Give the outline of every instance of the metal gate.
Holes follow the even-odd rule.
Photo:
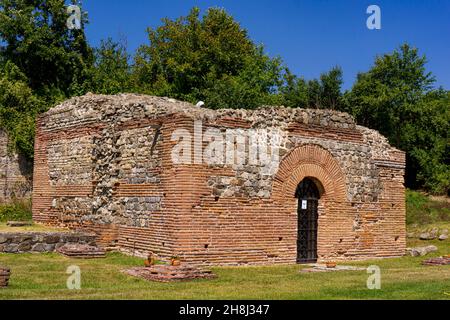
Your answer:
[[[298,226],[297,249],[297,263],[313,263],[317,261],[317,241],[318,219],[318,201],[320,197],[319,191],[314,181],[306,177],[298,186],[295,195],[298,200]]]

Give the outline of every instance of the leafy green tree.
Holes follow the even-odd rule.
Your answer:
[[[316,79],[312,79],[314,80],[309,80],[307,83],[308,106],[310,108],[321,109],[322,107],[322,99],[321,101],[322,87],[320,81]]]
[[[284,78],[285,82],[280,90],[283,98],[282,100],[284,105],[292,107],[296,107],[322,109],[342,109],[342,96],[341,87],[343,82],[342,77],[342,70],[338,67],[334,67],[328,72],[321,74],[320,79],[314,79],[306,82],[304,79],[291,74],[289,70],[287,70]]]
[[[309,107],[309,96],[308,87],[306,81],[302,78],[298,77],[291,73],[289,69],[286,69],[286,73],[284,75],[284,85],[280,89],[280,94],[282,98],[282,105],[289,107],[296,107],[305,108]]]
[[[333,67],[329,72],[321,74],[320,79],[320,83],[321,87],[320,94],[321,108],[326,108],[334,110],[338,110],[342,108],[342,93],[341,89],[343,82],[343,73],[341,67]]]
[[[277,89],[282,84],[281,71],[281,61],[277,59],[271,59],[263,54],[262,48],[258,48],[259,52],[252,57],[247,57],[244,66],[237,76],[232,76],[225,74],[218,78],[207,78],[205,88],[198,90],[197,99],[205,101],[206,105],[212,108],[252,108],[264,105],[278,104]]]
[[[114,94],[132,91],[131,67],[129,64],[130,55],[128,53],[125,45],[119,42],[115,42],[109,37],[106,41],[102,40],[99,48],[94,49],[95,62],[92,71],[92,83],[90,87],[93,92],[104,94]]]
[[[81,29],[70,30],[67,26],[67,21],[69,17],[64,0],[0,0],[0,122],[0,126],[7,130],[11,147],[29,158],[33,158],[34,130],[36,115],[46,110],[51,106],[73,95],[83,94],[89,89],[87,81],[91,75],[93,59],[92,50],[87,43],[84,31],[84,26],[88,19],[84,14],[81,23]]]
[[[262,48],[254,44],[248,36],[246,31],[229,15],[222,9],[210,8],[201,20],[199,8],[193,8],[188,16],[179,18],[173,21],[168,19],[163,19],[163,25],[155,29],[148,28],[150,44],[141,46],[135,58],[134,76],[138,85],[146,92],[158,95],[165,95],[193,102],[203,100],[211,107],[232,107],[251,108],[271,100],[271,93],[276,91],[282,80],[282,68],[280,59],[271,59],[264,54]]]
[[[441,89],[428,92],[424,98],[411,109],[410,114],[402,125],[401,138],[404,149],[408,151],[408,184],[417,188],[422,187],[436,194],[444,194],[449,192],[450,187],[450,93]]]
[[[395,50],[392,54],[386,54],[376,58],[374,66],[366,73],[359,74],[356,82],[351,91],[347,96],[348,106],[349,111],[355,115],[360,124],[375,128],[388,137],[396,146],[401,147],[401,124],[405,118],[426,93],[430,91],[435,80],[430,73],[427,73],[425,68],[426,60],[425,56],[420,56],[417,49],[404,44],[399,50]]]
[[[81,29],[70,30],[67,26],[68,15],[64,0],[0,0],[0,38],[4,42],[0,50],[3,58],[15,64],[26,76],[31,89],[35,90],[41,96],[63,95],[67,97],[77,93],[88,75],[89,66],[93,63],[92,50],[87,43],[84,31],[84,26],[87,21],[85,14],[81,22]]]
[[[345,94],[345,105],[343,109],[352,113],[360,124],[376,129],[386,136],[393,145],[407,152],[406,182],[408,186],[415,188],[420,187],[425,187],[436,193],[448,192],[449,187],[448,146],[448,116],[449,104],[447,95],[433,89],[434,78],[431,73],[426,72],[426,56],[420,56],[417,49],[405,44],[391,54],[386,54],[376,58],[374,66],[366,73],[359,74],[356,82],[351,90]]]
[[[33,157],[34,132],[35,124],[35,118],[38,113],[44,111],[45,105],[39,98],[34,95],[31,89],[28,85],[26,76],[21,72],[19,68],[9,61],[0,69],[0,126],[8,131],[10,147],[14,150],[18,151],[29,158]]]

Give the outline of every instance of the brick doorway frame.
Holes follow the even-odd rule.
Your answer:
[[[306,263],[313,263],[317,262],[318,254],[317,250],[318,230],[318,203],[320,199],[320,191],[319,186],[320,182],[313,178],[307,177],[306,176],[298,186],[295,195],[298,200],[297,213],[298,214],[297,221],[298,230],[297,231],[297,263],[301,264]]]
[[[332,210],[336,211],[344,207],[348,202],[346,189],[345,176],[338,162],[329,151],[318,145],[312,144],[304,144],[295,148],[286,155],[281,161],[277,172],[274,178],[272,192],[272,199],[289,215],[295,215],[295,218],[290,221],[297,221],[297,217],[298,200],[295,196],[296,188],[305,178],[309,178],[313,180],[319,190],[320,196],[318,203],[318,227],[317,250],[318,262],[322,258],[329,255],[327,244],[327,227],[326,217],[328,212]],[[291,234],[294,239],[297,235],[297,227],[295,227],[295,234]],[[292,254],[296,256],[296,252]]]

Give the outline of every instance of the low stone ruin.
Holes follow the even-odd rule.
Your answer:
[[[447,240],[448,238],[448,234],[441,234],[438,239],[441,241]]]
[[[74,244],[66,244],[56,250],[59,253],[71,258],[81,258],[85,259],[100,258],[105,258],[105,251],[97,246],[85,244],[78,244],[72,243]]]
[[[364,271],[367,269],[362,267],[349,266],[341,265],[337,265],[334,267],[327,267],[327,265],[323,264],[313,264],[311,267],[302,269],[299,271],[302,273],[324,272],[343,271]]]
[[[5,287],[7,287],[9,283],[10,273],[11,273],[10,269],[6,267],[0,266],[0,288]]]
[[[420,232],[419,239],[422,240],[433,240],[438,239],[442,241],[448,239],[448,229],[446,229],[440,230],[440,229],[436,227],[432,229],[421,233]]]
[[[16,228],[19,227],[23,227],[32,226],[32,222],[28,221],[8,221],[7,224],[8,227]]]
[[[210,270],[202,269],[196,267],[184,265],[179,266],[163,265],[154,265],[149,267],[137,267],[125,270],[123,272],[129,275],[141,278],[152,281],[163,282],[184,281],[188,280],[201,279],[211,279],[216,278],[216,275],[211,272]]]
[[[422,262],[423,265],[437,266],[438,265],[450,265],[450,257],[446,256],[448,257],[441,257],[428,259]]]
[[[94,244],[96,239],[96,235],[76,232],[0,232],[0,253],[36,253],[53,252],[57,249],[68,243],[79,244]]]
[[[407,252],[409,252],[411,256],[416,257],[420,256],[424,256],[432,252],[436,252],[438,249],[436,246],[432,245],[428,246],[419,247],[411,248],[407,248]]]

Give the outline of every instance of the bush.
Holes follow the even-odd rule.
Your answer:
[[[413,224],[417,224],[421,225],[435,223],[437,222],[450,221],[450,204],[445,201],[436,201],[431,199],[424,194],[416,191],[408,190],[406,192],[406,221],[408,225]]]
[[[28,221],[32,220],[31,204],[31,200],[14,200],[13,203],[9,204],[0,205],[0,222],[15,221]]]

